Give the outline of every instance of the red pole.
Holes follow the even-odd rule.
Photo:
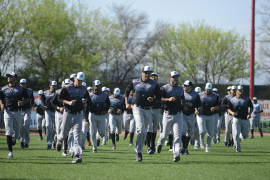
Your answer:
[[[252,0],[252,8],[251,25],[251,40],[250,44],[251,42],[250,51],[250,84],[249,93],[249,97],[252,99],[254,95],[254,65],[255,49],[255,0]]]

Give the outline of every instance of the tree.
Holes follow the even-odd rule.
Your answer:
[[[233,32],[224,32],[216,28],[201,23],[193,24],[183,23],[177,27],[171,26],[168,31],[166,37],[161,42],[152,55],[155,60],[162,66],[162,70],[168,75],[169,71],[176,70],[180,72],[182,81],[188,79],[196,83],[202,83],[211,82],[215,84],[226,83],[231,82],[240,78],[244,78],[248,76],[247,72],[248,66],[249,58],[244,41],[244,38]]]
[[[16,0],[0,0],[0,76],[4,75],[12,62],[12,60],[16,61],[17,47],[18,37],[18,33],[21,26],[19,18],[19,12],[18,1]]]

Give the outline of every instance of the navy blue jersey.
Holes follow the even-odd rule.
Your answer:
[[[176,99],[175,101],[169,102],[164,102],[164,110],[170,111],[169,112],[169,114],[176,114],[177,112],[181,112],[183,103],[185,98],[184,95],[184,91],[182,87],[180,86],[173,86],[169,84],[167,84],[161,87],[161,96],[162,98],[166,98],[175,97]]]
[[[46,90],[45,92],[44,90],[45,102],[45,106],[46,106],[49,108],[47,109],[53,112],[55,111],[55,109],[52,105],[51,103],[51,99],[54,97],[55,93],[55,91],[53,92],[49,91],[51,90]]]
[[[111,112],[114,114],[118,114],[116,113],[117,109],[121,109],[123,112],[125,108],[125,100],[123,96],[114,97],[114,95],[112,95],[109,97],[110,101],[110,107],[113,111]]]
[[[62,89],[57,89],[55,92],[54,96],[51,98],[50,103],[51,101],[51,106],[55,109],[57,110],[57,107],[64,107],[63,103],[62,103],[59,101],[58,100]]]
[[[247,119],[248,111],[249,108],[253,109],[253,105],[249,97],[245,96],[241,96],[243,97],[237,98],[236,96],[234,97],[229,101],[228,105],[228,109],[230,109],[232,111],[237,113],[237,115],[235,117],[243,119]]]
[[[103,92],[95,93],[91,92],[93,93],[90,93],[91,102],[90,111],[91,112],[97,114],[101,114],[108,111],[108,110],[110,106],[110,102],[109,98],[107,94]]]
[[[128,101],[128,104],[132,104],[132,100],[133,98],[130,94],[127,101]],[[125,110],[127,113],[128,114],[133,114],[132,109],[125,109]]]
[[[190,114],[194,113],[196,107],[197,109],[200,105],[201,104],[199,94],[192,90],[191,92],[184,92],[185,102],[183,106],[183,113],[186,115],[190,115]]]
[[[224,111],[227,112],[228,106],[229,101],[235,96],[230,95],[226,95],[223,99],[221,103],[221,106]]]
[[[17,109],[22,107],[18,107],[18,101],[22,101],[23,99],[27,99],[28,97],[26,89],[19,85],[14,85],[16,86],[11,87],[7,85],[3,87],[2,90],[4,97],[3,97],[5,108],[9,109],[8,110],[14,111],[19,110]]]
[[[200,93],[199,93],[201,104],[199,108],[198,107],[199,114],[206,115],[212,115],[216,113],[217,112],[211,112],[211,108],[219,105],[219,101],[218,96],[212,93],[208,94],[204,93],[206,92],[202,92]]]
[[[154,97],[154,99],[160,100],[160,90],[159,86],[155,80],[150,79],[146,81],[142,81],[141,79],[134,79],[127,87],[125,93],[125,97],[128,97],[130,93],[131,90],[134,90],[133,99],[133,103],[131,104],[135,104],[138,106],[145,107],[149,107],[153,104],[146,99],[149,97]]]
[[[28,88],[26,88],[26,90],[28,98],[29,101],[22,106],[22,108],[23,110],[28,109],[32,107],[34,103],[34,98],[32,89]]]
[[[76,87],[72,84],[66,85],[68,86],[63,87],[60,93],[58,100],[61,103],[63,103],[63,100],[72,101],[72,100],[76,100],[75,104],[72,106],[65,104],[64,105],[65,109],[69,112],[74,113],[82,111],[84,108],[83,99],[85,99],[87,104],[87,108],[91,102],[87,89],[85,86],[80,86]]]

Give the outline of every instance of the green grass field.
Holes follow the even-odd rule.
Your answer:
[[[7,159],[8,150],[7,152],[6,137],[0,136],[0,179],[70,179],[91,179],[95,180],[102,179],[119,179],[135,179],[139,180],[145,179],[149,180],[154,179],[191,179],[195,180],[200,179],[227,179],[246,179],[257,179],[259,180],[270,179],[270,135],[263,138],[256,136],[254,140],[248,139],[242,142],[242,153],[235,153],[232,148],[227,148],[221,143],[212,146],[210,154],[200,150],[194,151],[190,146],[190,155],[186,156],[181,156],[181,161],[177,163],[172,162],[173,156],[164,145],[162,153],[151,155],[146,154],[146,149],[144,146],[143,162],[139,163],[135,161],[135,153],[132,147],[128,146],[127,141],[120,139],[116,150],[112,151],[111,141],[105,146],[100,146],[98,153],[93,154],[90,148],[86,146],[86,150],[83,154],[83,160],[82,164],[71,164],[71,157],[62,157],[61,153],[54,150],[46,150],[45,140],[40,141],[38,136],[31,136],[31,141],[30,148],[21,150],[18,142],[14,148],[14,159]]]

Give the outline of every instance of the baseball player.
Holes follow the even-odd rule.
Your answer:
[[[219,108],[219,101],[218,96],[212,93],[212,84],[210,83],[206,83],[205,90],[205,91],[199,94],[201,102],[201,104],[197,112],[195,109],[195,113],[199,116],[197,116],[197,120],[200,136],[200,145],[201,149],[205,149],[205,152],[210,152],[211,142],[214,135],[215,117],[215,113]],[[204,139],[206,132],[207,134],[207,143],[206,148],[205,146]]]
[[[102,145],[106,145],[109,138],[110,140],[111,138],[110,130],[109,119],[109,115],[107,112],[106,120],[105,133],[102,143]],[[109,96],[110,96],[110,88],[106,87],[101,91],[103,92]],[[119,135],[117,131],[116,136],[116,140],[119,141]],[[97,141],[99,141],[100,135],[98,139]],[[109,136],[108,138],[108,134],[109,132]],[[118,130],[117,128],[116,130]]]
[[[27,93],[26,89],[19,85],[18,86],[16,80],[17,76],[16,73],[12,72],[5,75],[8,77],[8,84],[2,88],[1,98],[0,100],[1,110],[5,112],[4,113],[5,135],[7,136],[7,143],[9,152],[8,154],[8,158],[13,158],[13,150],[12,146],[15,145],[16,141],[19,137],[21,129],[22,118],[21,114],[21,110],[20,110],[23,105],[27,103],[28,99]]]
[[[135,129],[135,121],[133,116],[132,107],[130,107],[130,109],[125,108],[123,116],[124,128],[125,129],[124,140],[126,139],[129,133],[130,133],[130,137],[129,144],[131,146],[133,146],[133,141]],[[128,99],[128,104],[132,104],[133,92],[134,91],[131,91],[129,96]]]
[[[229,86],[230,90],[228,94],[223,99],[221,103],[221,105],[225,112],[225,130],[224,145],[230,147],[228,146],[232,146],[233,144],[232,140],[230,140],[230,136],[232,132],[232,120],[233,118],[231,114],[227,111],[228,107],[228,104],[233,97],[235,96],[236,92],[236,86]]]
[[[90,135],[89,131],[89,127],[88,125],[88,130],[86,136],[87,142],[87,146],[91,146]],[[93,92],[93,88],[91,87],[87,87],[87,90],[90,96],[90,92],[91,94]]]
[[[157,143],[157,153],[160,153],[162,149],[162,145],[164,142],[166,137],[169,133],[171,129],[172,130],[174,139],[173,146],[173,161],[176,162],[180,161],[181,146],[182,126],[183,122],[182,107],[185,101],[184,92],[183,88],[182,87],[178,85],[179,75],[179,73],[175,71],[170,72],[170,83],[165,85],[161,87],[161,100],[164,104],[163,124],[163,131],[162,131]]]
[[[80,145],[82,125],[83,115],[83,108],[86,104],[87,108],[91,102],[89,95],[85,86],[82,86],[82,82],[85,80],[85,76],[83,72],[78,72],[76,78],[74,78],[74,83],[63,87],[60,93],[58,101],[60,101],[63,105],[64,103],[64,110],[61,131],[59,138],[57,142],[57,151],[60,151],[62,147],[63,140],[67,137],[70,130],[71,128],[73,132],[73,137],[74,139],[72,149],[70,150],[71,154],[73,157],[72,163],[81,163],[82,161],[82,150]]]
[[[45,126],[45,114],[44,110],[45,98],[43,90],[39,90],[38,93],[38,98],[35,99],[34,106],[34,112],[36,112],[37,128],[40,138],[40,140],[43,140],[42,131],[42,127]]]
[[[161,111],[161,105],[160,100],[157,100],[155,96],[152,105],[151,114],[152,112],[152,117],[148,125],[146,139],[146,143],[148,147],[147,151],[149,155],[150,154],[154,154],[155,152],[155,143],[157,131],[160,123],[162,124],[161,121],[161,116],[162,118]],[[158,74],[154,72],[151,75],[151,79],[157,82],[158,80]]]
[[[93,103],[91,103],[89,111],[90,111],[89,116],[90,128],[90,134],[91,140],[93,147],[93,153],[97,153],[97,141],[96,139],[97,131],[101,137],[104,137],[105,133],[106,125],[106,119],[109,107],[110,107],[110,101],[108,95],[101,91],[101,84],[100,80],[95,80],[93,86],[93,93],[90,94],[91,102]]]
[[[27,87],[27,83],[26,79],[21,79],[20,81],[20,85],[26,89],[28,98],[27,104],[26,102],[21,108],[22,110],[22,117],[23,115],[22,122],[23,120],[21,130],[22,128],[22,130],[20,134],[21,138],[21,148],[28,148],[30,140],[29,134],[29,130],[31,122],[31,113],[34,102],[33,92],[32,89],[28,88]]]
[[[251,139],[255,138],[254,137],[254,127],[257,126],[259,130],[261,137],[263,137],[262,127],[260,121],[260,113],[264,112],[263,111],[262,106],[257,100],[257,97],[253,97],[253,111],[251,115],[250,122]]]
[[[56,140],[54,136],[55,136],[55,108],[52,106],[51,101],[51,100],[55,94],[55,91],[57,86],[57,82],[55,81],[51,81],[50,85],[50,89],[45,91],[44,93],[45,99],[45,107],[44,105],[45,111],[45,121],[47,140],[47,149],[51,149],[53,144],[53,148],[55,148]]]
[[[232,131],[234,142],[234,147],[236,152],[241,152],[240,139],[240,132],[245,140],[248,136],[249,130],[249,122],[248,120],[251,116],[251,114],[253,110],[253,105],[249,97],[243,95],[243,86],[239,85],[240,86],[237,86],[236,96],[231,99],[228,104],[228,111],[233,117],[232,127]]]
[[[194,126],[193,134],[191,138],[191,142],[193,141],[194,143],[190,143],[194,145],[194,149],[197,150],[199,149],[200,143],[200,139],[199,130],[197,122],[197,116],[199,116],[195,114],[196,118],[196,120]],[[202,91],[200,87],[196,87],[194,90],[197,94],[201,93]]]
[[[219,108],[219,110],[215,112],[215,116],[217,117],[214,118],[215,122],[214,130],[213,143],[216,144],[218,142],[220,142],[220,136],[219,136],[221,128],[222,114],[221,108]],[[220,97],[219,93],[218,95],[218,90],[217,88],[213,88],[212,92],[218,96],[219,104],[221,104],[222,100]]]
[[[118,136],[119,138],[119,133],[123,132],[122,131],[123,113],[123,112],[125,108],[125,102],[124,97],[120,95],[120,90],[119,88],[115,88],[113,93],[114,94],[109,97],[110,101],[110,107],[108,111],[109,113],[109,120],[111,136],[113,147],[112,149],[115,150],[116,148],[115,137],[116,139],[116,127],[118,130]]]
[[[152,72],[152,68],[149,66],[144,66],[141,73],[141,78],[135,79],[127,86],[125,93],[125,98],[126,108],[129,109],[131,108],[131,104],[129,104],[128,100],[129,94],[130,96],[130,91],[134,90],[133,101],[133,115],[135,120],[136,126],[136,134],[137,136],[135,149],[136,153],[136,161],[141,163],[142,159],[142,151],[145,139],[146,133],[146,129],[148,126],[149,121],[152,117],[151,112],[151,105],[155,96],[159,101],[160,97],[160,92],[159,85],[154,80],[150,79],[150,76]]]
[[[184,91],[185,103],[183,106],[183,121],[182,140],[183,147],[182,150],[182,154],[187,155],[189,154],[188,149],[188,145],[192,135],[193,135],[193,131],[195,126],[196,119],[195,110],[198,111],[198,109],[197,109],[200,105],[200,99],[199,94],[192,90],[192,82],[188,80],[186,80],[183,85],[184,87]]]

